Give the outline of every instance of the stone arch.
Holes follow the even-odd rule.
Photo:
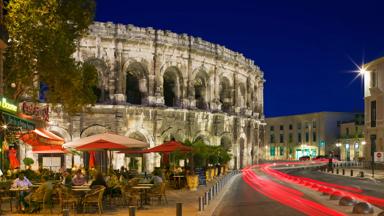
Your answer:
[[[211,145],[210,139],[209,138],[209,134],[206,132],[201,132],[194,137],[194,140],[198,140],[199,139],[204,141],[207,145]]]
[[[72,140],[72,136],[69,134],[67,130],[58,126],[50,126],[46,129],[51,132],[63,138],[65,142],[68,142]]]
[[[203,70],[199,70],[194,77],[193,84],[194,93],[194,97],[196,105],[197,108],[202,109],[208,109],[208,102],[207,104],[209,92],[208,91],[208,86],[209,78],[207,73]]]
[[[166,69],[163,74],[163,88],[164,104],[167,106],[172,107],[176,107],[180,106],[181,100],[183,94],[184,88],[182,75],[179,69],[175,66],[171,66]]]
[[[246,102],[246,87],[244,83],[239,83],[238,86],[238,98],[239,102],[238,103],[239,107],[243,108],[244,106],[245,108]]]
[[[224,148],[229,149],[231,152],[232,150],[232,141],[230,137],[226,136],[222,136],[220,139],[220,146]]]
[[[97,99],[96,103],[101,103],[108,102],[110,98],[109,95],[110,94],[109,87],[109,81],[110,71],[106,63],[101,59],[95,58],[91,58],[87,60],[86,59],[85,63],[92,65],[95,67],[98,75],[98,85],[93,87],[94,94],[96,95]]]
[[[148,95],[148,70],[146,65],[140,62],[134,61],[127,65],[124,70],[125,76],[125,81],[124,86],[126,98],[126,102],[139,105],[145,103]]]
[[[245,134],[243,133],[239,136],[238,141],[238,151],[236,152],[237,158],[237,163],[239,168],[241,169],[245,167],[246,164],[247,166],[247,138]]]
[[[95,124],[93,125],[91,125],[85,128],[80,132],[80,136],[81,138],[90,136],[98,134],[107,132],[108,130],[107,126]]]
[[[155,146],[154,137],[146,130],[142,128],[138,129],[131,129],[126,132],[125,135],[126,136],[143,141],[149,144],[149,148],[153,147]],[[145,161],[145,169],[148,171],[153,171],[153,170],[156,165],[156,160],[160,159],[159,158],[159,155],[155,155],[155,153],[150,153],[148,154],[144,154],[143,156]]]
[[[223,75],[220,79],[219,88],[219,100],[221,104],[221,110],[225,112],[229,112],[233,104],[232,101],[232,86],[228,78],[224,76]]]

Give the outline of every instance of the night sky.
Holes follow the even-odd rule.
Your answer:
[[[132,24],[142,27],[151,27],[199,37],[210,42],[216,43],[243,54],[254,61],[263,70],[266,79],[264,96],[265,102],[265,112],[267,117],[291,114],[324,111],[363,111],[363,87],[360,79],[352,82],[356,74],[350,72],[356,69],[351,59],[360,64],[363,59],[367,62],[384,55],[384,0],[378,0],[279,0],[229,1],[232,3],[222,3],[225,1],[167,1],[97,0],[96,20],[127,24]]]

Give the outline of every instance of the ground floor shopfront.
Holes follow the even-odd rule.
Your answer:
[[[265,158],[268,160],[299,160],[300,157],[307,156],[313,158],[319,155],[319,147],[315,146],[307,145],[283,146],[285,145],[272,145],[268,146],[265,146],[266,150],[265,151]]]

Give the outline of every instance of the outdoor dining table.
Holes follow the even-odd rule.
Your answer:
[[[14,192],[15,192],[15,197],[17,201],[16,209],[19,211],[21,210],[21,199],[20,201],[21,192],[25,192],[31,190],[27,187],[19,187],[15,188],[10,188],[9,191]]]
[[[138,209],[145,209],[144,207],[144,203],[146,205],[149,205],[148,201],[147,192],[148,190],[152,188],[152,186],[143,186],[137,185],[139,186],[133,186],[132,189],[136,189],[140,191],[140,205]]]

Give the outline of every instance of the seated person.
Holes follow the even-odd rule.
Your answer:
[[[152,174],[152,177],[151,181],[154,185],[153,189],[154,188],[159,188],[161,184],[163,181],[162,177],[161,176],[161,170],[159,169],[155,169]]]
[[[65,187],[70,188],[72,187],[72,180],[70,174],[66,171],[64,171],[62,175],[62,183]]]
[[[72,179],[72,184],[76,186],[81,186],[85,184],[86,182],[85,176],[83,175],[81,170],[79,169],[76,173],[74,177]]]
[[[113,196],[120,195],[121,193],[120,185],[118,177],[114,174],[109,178],[109,180],[107,182],[108,189],[110,189],[106,192],[109,193]]]
[[[25,177],[23,173],[19,173],[17,178],[13,181],[12,187],[15,188],[23,188],[32,186],[32,183]],[[29,206],[25,200],[25,196],[29,193],[26,191],[20,191],[19,201],[22,205],[22,211],[25,211],[23,210]]]
[[[106,188],[108,187],[103,175],[101,172],[97,172],[94,179],[91,184],[90,187],[90,188],[94,188],[101,185],[105,187]]]
[[[25,199],[27,202],[31,202],[32,205],[30,210],[31,212],[35,212],[39,210],[38,206],[33,202],[42,201],[43,199],[47,199],[44,201],[47,201],[51,199],[51,197],[50,196],[53,190],[53,185],[51,181],[48,181],[48,176],[43,176],[41,180],[42,184],[32,193],[25,197]],[[48,194],[48,196],[45,195]]]

